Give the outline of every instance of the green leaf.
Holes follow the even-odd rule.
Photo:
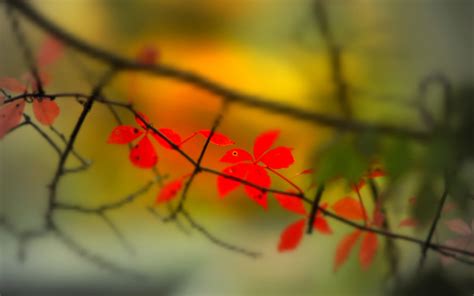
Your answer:
[[[316,178],[317,182],[324,182],[336,177],[343,177],[347,179],[351,182],[357,182],[362,176],[368,167],[367,162],[362,156],[361,154],[356,151],[353,145],[347,141],[343,141],[335,144],[323,152],[319,160],[315,165],[317,173],[316,174]]]
[[[408,171],[412,166],[414,158],[413,152],[411,148],[410,144],[407,140],[403,139],[394,139],[385,144],[382,154],[383,161],[386,169],[388,171],[389,175],[395,178],[399,177]]]

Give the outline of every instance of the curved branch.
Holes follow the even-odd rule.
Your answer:
[[[274,100],[250,94],[246,94],[231,88],[222,85],[192,72],[176,68],[172,66],[162,64],[156,65],[149,65],[138,63],[132,60],[126,59],[107,51],[94,46],[65,31],[42,15],[24,0],[6,0],[10,5],[39,27],[61,40],[66,44],[89,56],[97,59],[110,65],[120,70],[139,71],[173,79],[195,86],[228,101],[262,109],[275,113],[282,114],[295,119],[307,121],[316,125],[320,125],[346,131],[359,132],[373,131],[396,136],[408,137],[419,140],[428,140],[432,135],[428,132],[383,124],[374,124],[366,122],[338,118],[302,109],[289,105],[275,102]]]

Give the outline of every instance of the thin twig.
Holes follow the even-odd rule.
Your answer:
[[[314,227],[313,226],[315,220],[317,215],[317,211],[319,207],[325,188],[325,184],[320,184],[318,187],[315,197],[312,203],[311,211],[309,217],[307,229],[307,233],[310,234],[312,233]]]
[[[448,176],[445,176],[444,181],[444,191],[438,204],[438,205],[435,216],[430,227],[430,229],[427,237],[424,244],[422,245],[420,261],[419,262],[418,268],[420,271],[423,267],[426,259],[428,249],[434,234],[439,221],[441,216],[442,211],[448,195],[449,191]]]

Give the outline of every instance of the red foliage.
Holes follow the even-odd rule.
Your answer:
[[[295,249],[299,244],[303,236],[306,223],[306,219],[301,219],[291,224],[282,232],[280,240],[278,247],[279,252],[289,251]]]
[[[126,144],[130,143],[144,134],[144,135],[137,144],[132,147],[129,156],[130,161],[136,166],[142,168],[152,168],[158,161],[158,156],[152,143],[149,138],[149,132],[156,139],[159,144],[168,149],[172,148],[170,144],[159,135],[152,130],[148,129],[147,123],[150,121],[145,114],[138,113],[139,114],[134,118],[142,130],[140,130],[136,127],[124,125],[114,128],[108,138],[108,143],[117,144]],[[158,129],[169,141],[179,146],[180,136],[175,132],[170,129]]]
[[[271,180],[266,169],[277,169],[289,167],[295,161],[289,148],[280,146],[272,149],[270,149],[278,137],[280,131],[269,131],[261,134],[256,138],[253,148],[253,157],[248,151],[238,148],[228,150],[220,160],[222,162],[231,163],[236,165],[225,168],[222,173],[254,184],[262,188],[256,188],[244,183],[244,188],[247,195],[253,200],[265,208],[267,207],[267,193],[265,189],[269,188],[271,184]],[[222,197],[239,187],[239,182],[228,177],[221,175],[217,179],[218,194]]]
[[[297,197],[281,194],[275,196],[284,208],[295,213],[305,215],[305,218],[294,223],[288,226],[281,234],[278,248],[279,252],[289,251],[296,249],[301,241],[304,231],[304,227],[309,219],[310,218],[303,205],[300,198],[299,200]],[[332,230],[320,211],[317,211],[312,227],[319,232],[325,234],[332,234]],[[322,204],[321,207],[325,209],[327,208],[327,204]],[[302,223],[302,226],[297,226],[298,223]],[[298,200],[302,203],[300,203],[294,200]]]
[[[150,45],[149,45],[142,47],[137,54],[136,59],[136,61],[143,64],[150,65],[154,64],[158,62],[160,53],[157,49]]]
[[[296,197],[291,195],[288,195],[280,193],[275,193],[275,197],[282,207],[289,211],[299,214],[305,215],[308,213],[307,212],[304,206],[302,199]],[[294,191],[290,190],[287,192],[294,193]]]
[[[183,185],[183,181],[184,177],[172,181],[164,185],[157,196],[156,201],[157,204],[162,203],[168,202],[175,198],[176,197],[178,192],[182,189]]]
[[[336,214],[347,219],[361,220],[365,220],[366,218],[366,214],[364,211],[363,207],[360,203],[360,202],[353,198],[349,197],[345,197],[336,202],[332,207]]]
[[[41,124],[46,125],[52,125],[60,112],[59,106],[54,101],[49,98],[38,98],[33,101],[33,110],[36,118]]]
[[[359,252],[359,261],[360,265],[363,269],[367,269],[372,263],[377,251],[378,245],[378,241],[377,234],[372,232],[364,231],[358,229],[343,238],[337,246],[334,262],[334,270],[336,271],[344,264],[357,241],[362,237],[361,248]],[[359,201],[349,198],[343,198],[333,206],[337,214],[347,219],[357,220],[362,219],[366,220],[366,217],[363,211],[363,208]],[[381,212],[377,203],[373,212],[372,220],[368,221],[368,225],[379,227],[381,226],[385,218]]]
[[[16,126],[21,122],[23,111],[25,107],[25,102],[22,100],[18,102],[14,102],[4,105],[0,109],[0,140],[4,137],[8,131]]]
[[[216,132],[214,132],[210,140],[210,142],[216,145],[222,146],[226,146],[235,144],[235,142],[230,139],[226,136],[220,133]],[[197,132],[206,138],[207,138],[210,136],[211,132],[210,130],[201,130]]]
[[[41,46],[37,54],[36,60],[38,66],[39,78],[42,84],[46,85],[50,80],[47,74],[40,69],[51,64],[57,60],[63,54],[63,45],[57,40],[51,37],[47,37]],[[22,116],[25,105],[23,98],[20,102],[13,102],[5,104],[1,101],[0,114],[0,139],[11,129],[18,125],[21,121]],[[33,98],[33,111],[36,118],[42,125],[52,125],[60,113],[60,109],[56,102],[51,98]],[[32,91],[37,91],[38,86],[32,74],[28,73],[24,75],[23,82],[11,77],[6,77],[0,78],[0,88],[1,88],[13,93],[25,93],[31,85]]]

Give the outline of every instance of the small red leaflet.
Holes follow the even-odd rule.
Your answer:
[[[236,144],[226,136],[220,133],[216,132],[214,132],[210,140],[210,142],[216,145],[225,146]],[[211,132],[210,130],[201,130],[197,132],[206,138],[207,138],[210,136]]]
[[[267,170],[275,172],[274,169],[286,168],[293,164],[294,160],[290,148],[281,146],[270,149],[278,137],[280,131],[268,131],[259,135],[254,142],[253,153],[253,157],[248,151],[238,148],[228,150],[220,160],[222,162],[235,164],[226,168],[221,172],[227,176],[221,175],[217,177],[217,184],[219,195],[223,197],[232,191],[238,188],[241,183],[237,180],[243,180],[260,187],[258,188],[243,183],[244,189],[248,197],[256,202],[263,207],[267,209],[267,193],[265,189],[269,188],[271,184],[271,180]]]
[[[147,125],[150,121],[146,115],[138,113],[135,120],[142,130],[135,127],[126,125],[119,126],[113,129],[108,139],[108,143],[117,144],[127,144],[142,136],[143,136],[136,145],[134,145],[130,151],[129,158],[133,165],[142,168],[151,168],[156,165],[158,158],[155,149],[148,136],[150,132],[155,139],[160,138],[159,144],[169,149],[171,145],[159,135],[147,128]],[[171,132],[176,135],[178,134],[168,129],[157,129],[165,136]],[[177,146],[180,143],[173,143],[177,138],[166,138]]]
[[[147,65],[152,65],[158,62],[160,55],[159,51],[154,47],[151,45],[146,45],[141,48],[137,54],[136,59],[137,62]]]
[[[356,183],[351,185],[353,191],[358,192],[366,185],[366,179],[373,179],[386,176],[386,174],[382,169],[378,168],[376,169],[370,170],[367,174]]]
[[[188,140],[198,134],[202,134],[207,137],[211,134],[204,130],[193,133],[188,139],[183,140],[179,134],[170,128],[159,128],[155,130],[149,128],[150,124],[150,121],[147,116],[138,112],[134,119],[140,128],[127,125],[123,125],[115,127],[110,134],[108,139],[108,143],[115,144],[127,144],[132,142],[138,138],[142,137],[137,144],[133,146],[130,152],[129,158],[133,165],[142,168],[152,168],[158,161],[158,156],[152,143],[150,140],[149,134],[164,148],[172,150],[178,149]],[[219,133],[214,133],[213,138],[212,136],[210,142],[219,145],[229,145],[234,143],[229,138]]]
[[[51,36],[47,36],[43,42],[37,54],[36,60],[39,67],[44,67],[57,61],[62,55],[64,51],[64,47],[62,43],[57,39]]]
[[[308,214],[305,209],[301,200],[296,197],[289,195],[279,194],[275,196],[282,206],[284,208],[295,213],[306,216],[306,217],[291,224],[282,232],[278,246],[278,251],[280,252],[291,251],[297,248],[302,240],[306,225],[309,218]],[[332,234],[332,230],[320,211],[317,211],[312,227],[319,232],[325,234]],[[321,207],[326,210],[327,204],[322,204]]]
[[[51,37],[47,37],[43,42],[37,54],[36,60],[39,67],[39,78],[44,86],[50,81],[49,77],[41,68],[53,63],[62,55],[63,49],[63,45],[57,40]],[[20,123],[25,105],[25,102],[22,98],[21,102],[13,102],[0,105],[0,139],[11,129]],[[52,98],[42,97],[40,98],[32,97],[33,112],[37,120],[42,124],[47,126],[52,125],[60,113],[60,109],[56,102]],[[0,88],[8,91],[12,93],[25,93],[30,87],[33,92],[36,92],[38,87],[32,73],[28,73],[23,76],[23,82],[11,77],[6,77],[0,78]]]
[[[364,270],[369,268],[376,254],[377,249],[378,245],[378,241],[377,234],[360,230],[356,230],[349,234],[342,239],[338,245],[336,251],[334,262],[334,271],[337,271],[347,260],[351,251],[354,247],[358,240],[362,237],[362,241],[361,246],[359,253],[359,262],[361,266]]]
[[[359,255],[359,264],[364,270],[369,268],[372,263],[377,251],[378,245],[378,238],[376,233],[374,233],[357,229],[343,238],[339,243],[336,249],[336,252],[334,260],[334,271],[337,271],[346,261],[351,251],[359,239],[362,239]],[[348,198],[343,198],[344,206],[334,208],[337,214],[347,219],[352,219],[356,220],[360,219],[364,219],[365,215],[361,211],[362,207],[357,200],[348,201]],[[374,208],[372,220],[368,221],[368,225],[379,227],[382,225],[385,218],[381,212],[378,203]],[[352,207],[354,213],[351,213],[350,208]],[[340,212],[338,214],[337,208]]]
[[[455,238],[451,238],[444,242],[444,245],[451,247],[460,249],[472,252],[474,252],[474,220],[473,218],[470,225],[463,220],[458,218],[454,218],[446,221],[445,223],[448,229],[457,235]],[[450,257],[451,256],[440,255],[441,262],[445,265],[447,265],[455,262],[454,258]]]
[[[16,79],[14,78],[6,77],[2,77],[4,78],[0,78],[0,88],[5,89],[11,92],[16,93],[22,93],[26,91],[27,89],[25,85]]]
[[[49,98],[37,98],[32,102],[34,114],[36,118],[41,124],[46,125],[52,125],[60,112],[59,106],[54,101]]]
[[[336,214],[347,219],[361,220],[365,220],[366,218],[366,214],[364,211],[363,207],[358,200],[355,199],[350,197],[344,197],[332,205],[332,209],[334,210]]]
[[[299,244],[303,237],[306,224],[306,219],[301,219],[291,224],[282,232],[280,240],[278,247],[279,252],[289,251],[295,249]]]
[[[158,194],[156,198],[156,202],[157,204],[169,202],[170,201],[176,197],[178,192],[182,189],[184,180],[191,175],[188,174],[181,177],[175,180],[169,182],[164,185]]]
[[[0,106],[0,140],[4,137],[8,131],[15,127],[21,122],[23,111],[25,107],[25,101],[22,100],[17,102],[13,102]]]

